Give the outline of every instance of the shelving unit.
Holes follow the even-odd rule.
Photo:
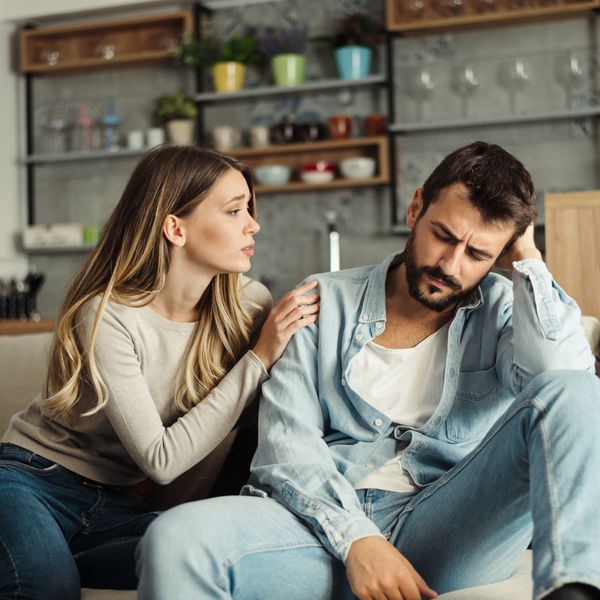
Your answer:
[[[556,0],[553,6],[538,6],[536,0],[524,0],[524,6],[511,9],[504,8],[486,12],[476,12],[474,1],[465,2],[461,15],[441,16],[433,3],[426,2],[424,14],[419,18],[409,18],[409,4],[404,0],[386,0],[386,22],[387,38],[386,49],[388,81],[388,91],[390,150],[390,163],[394,166],[396,159],[394,136],[457,129],[583,119],[600,116],[600,104],[576,109],[549,110],[529,113],[497,115],[433,121],[402,122],[395,119],[394,58],[394,41],[399,37],[437,33],[538,22],[544,20],[586,16],[591,17],[600,11],[600,0]],[[395,176],[392,180],[391,233],[406,235],[410,232],[397,215],[397,190]],[[536,223],[536,229],[544,229],[544,223]]]
[[[174,50],[184,36],[192,33],[199,17],[187,10],[161,13],[139,17],[108,20],[57,27],[45,27],[36,28],[27,24],[20,32],[20,68],[25,77],[26,121],[26,155],[23,161],[27,167],[27,221],[29,225],[35,224],[35,191],[34,170],[36,165],[106,158],[121,158],[141,155],[147,149],[133,150],[124,149],[114,152],[103,150],[55,154],[36,154],[34,146],[33,99],[33,78],[51,73],[89,69],[109,68],[129,64],[146,64],[158,61],[172,60]]]
[[[22,73],[41,73],[129,63],[136,63],[172,59],[174,49],[180,42],[183,36],[192,32],[192,20],[190,11],[180,11],[172,13],[75,25],[28,30],[22,30],[20,38],[20,67]]]
[[[388,146],[388,139],[384,136],[376,137],[354,138],[297,144],[275,145],[256,148],[237,149],[231,152],[238,158],[253,168],[260,165],[276,162],[291,167],[292,171],[296,172],[302,164],[323,160],[336,164],[343,159],[349,157],[365,156],[374,158],[377,162],[378,170],[374,177],[366,179],[359,179],[337,178],[330,182],[318,184],[311,184],[300,181],[292,181],[283,185],[256,185],[256,193],[269,193],[292,192],[360,186],[383,185],[389,183]]]
[[[479,27],[493,27],[535,22],[546,19],[563,18],[588,14],[600,7],[600,0],[559,0],[555,6],[538,6],[533,1],[527,2],[524,7],[508,9],[502,8],[485,12],[476,12],[473,3],[466,3],[464,13],[450,16],[441,16],[431,7],[425,9],[425,13],[419,18],[410,19],[408,5],[405,0],[387,0],[387,31],[406,34],[421,34]]]

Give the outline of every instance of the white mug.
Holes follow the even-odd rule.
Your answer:
[[[251,146],[254,147],[268,146],[270,143],[270,132],[269,127],[265,126],[254,126],[249,128],[248,133],[249,141]]]
[[[132,150],[139,150],[144,148],[144,136],[143,131],[139,130],[132,130],[127,133],[127,147]]]
[[[165,133],[163,128],[159,127],[149,128],[146,132],[147,142],[148,147],[151,148],[164,143],[165,141]]]
[[[224,125],[215,127],[212,130],[212,136],[213,142],[216,148],[221,151],[225,151],[233,148],[238,145],[241,139],[241,135],[240,131],[230,126]]]

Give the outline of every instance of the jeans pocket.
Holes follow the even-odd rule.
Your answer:
[[[42,477],[46,477],[64,470],[60,465],[52,461],[23,448],[12,445],[3,445],[0,454],[0,468],[10,468]]]

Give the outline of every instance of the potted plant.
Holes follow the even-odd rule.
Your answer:
[[[245,66],[257,64],[261,58],[255,38],[249,35],[234,35],[224,41],[220,41],[213,37],[198,40],[186,38],[181,46],[176,49],[175,56],[179,63],[195,69],[210,67],[215,90],[219,92],[226,93],[238,91],[243,87],[245,75]]]
[[[339,22],[337,33],[315,37],[312,41],[327,42],[331,45],[335,52],[335,57],[339,75],[343,79],[360,79],[369,75],[371,67],[374,48],[383,41],[383,26],[375,21],[367,13],[356,12],[345,15]]]
[[[306,56],[305,58],[309,27],[305,24],[294,24],[288,27],[267,28],[258,34],[258,46],[263,56],[270,61],[273,78],[277,86],[289,87],[298,85],[304,82]]]
[[[169,140],[174,143],[187,145],[191,144],[193,140],[194,120],[197,114],[197,108],[192,98],[186,96],[182,90],[172,96],[168,95],[164,95],[158,98],[154,119],[156,125],[165,125],[166,127]]]

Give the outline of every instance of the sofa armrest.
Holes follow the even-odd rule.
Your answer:
[[[596,356],[600,356],[600,322],[597,318],[590,316],[582,316],[581,322],[592,351]]]

